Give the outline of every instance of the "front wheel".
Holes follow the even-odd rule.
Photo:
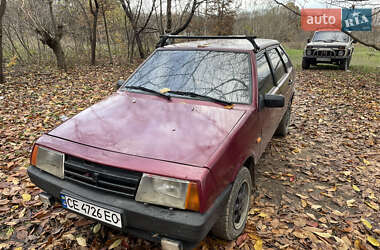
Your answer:
[[[216,236],[222,239],[227,240],[233,240],[237,238],[243,231],[245,227],[248,215],[250,204],[250,199],[252,188],[252,181],[251,176],[249,171],[247,167],[242,167],[239,172],[235,180],[226,205],[225,206],[222,214],[215,224],[212,229],[212,233]]]
[[[302,61],[302,69],[309,69],[310,67],[310,63],[308,59],[307,58],[303,58]]]
[[[344,59],[342,60],[340,66],[339,64],[340,69],[344,70],[348,70],[349,66],[349,59],[347,58],[348,59]]]

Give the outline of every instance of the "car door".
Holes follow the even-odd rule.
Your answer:
[[[285,112],[291,97],[293,80],[292,69],[287,66],[284,62],[283,55],[286,56],[282,50],[283,56],[280,54],[281,48],[277,46],[278,47],[273,47],[267,50],[268,57],[272,70],[274,78],[275,89],[272,90],[271,94],[276,95],[281,95],[285,97],[285,104],[283,108],[276,108],[272,111],[275,113],[273,123],[272,131],[268,131],[273,134],[278,124],[282,118]],[[288,59],[288,63],[290,62]]]
[[[258,85],[257,83],[258,103],[258,107],[259,125],[261,129],[261,142],[259,150],[260,150],[259,155],[263,153],[267,144],[271,138],[270,132],[267,132],[272,130],[271,125],[271,121],[274,119],[273,108],[269,108],[264,106],[264,96],[273,92],[276,87],[274,83],[274,79],[271,67],[266,53],[264,51],[257,54],[256,57],[257,77]]]
[[[289,103],[291,100],[294,92],[294,88],[295,74],[293,66],[288,56],[282,46],[277,47],[277,49],[281,57],[283,63],[285,67],[286,74],[285,76],[285,80],[283,83],[282,89],[283,93],[282,94],[284,95],[286,103],[285,102],[285,107],[288,107]]]
[[[290,87],[293,83],[292,68],[290,61],[287,57],[285,59],[282,57],[287,55],[282,51],[285,55],[281,55],[281,48],[277,46],[266,49],[262,56],[258,57],[258,79],[259,83],[258,86],[260,114],[260,120],[262,127],[262,150],[264,151],[267,144],[271,139],[277,128],[286,110],[287,105],[289,102],[291,94]],[[282,108],[273,108],[265,107],[264,102],[264,96],[268,94],[271,95],[283,95],[285,98],[285,106]]]

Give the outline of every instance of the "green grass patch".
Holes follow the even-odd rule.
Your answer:
[[[377,51],[371,48],[359,45],[356,45],[350,66],[350,70],[354,71],[367,72],[378,72],[380,65],[380,51]],[[297,49],[285,47],[285,51],[286,50],[291,60],[298,70],[301,68],[303,49]]]

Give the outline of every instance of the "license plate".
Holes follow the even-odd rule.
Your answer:
[[[329,58],[317,58],[317,61],[324,62],[329,62],[332,60]]]
[[[61,194],[61,200],[63,207],[76,212],[80,214],[85,215],[99,221],[101,221],[119,228],[122,228],[121,214],[111,210],[103,208],[98,206],[67,195],[65,194]]]

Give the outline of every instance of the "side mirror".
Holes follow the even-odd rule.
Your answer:
[[[265,95],[264,98],[264,105],[267,107],[284,107],[285,103],[285,99],[284,96],[280,95]]]
[[[357,40],[353,40],[352,43],[357,43],[358,41]]]
[[[116,90],[117,90],[123,85],[125,81],[123,80],[119,80],[116,82],[115,89]]]
[[[307,43],[310,43],[312,41],[309,39],[307,39]]]

